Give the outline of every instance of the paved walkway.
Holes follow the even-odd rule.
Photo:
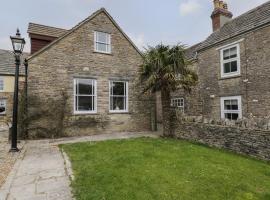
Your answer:
[[[142,134],[121,133],[116,134],[102,135],[83,137],[66,138],[64,139],[50,140],[28,141],[25,147],[25,151],[21,154],[23,157],[17,161],[4,186],[0,190],[0,200],[71,200],[72,196],[70,186],[70,178],[67,172],[68,170],[65,164],[63,156],[57,145],[64,143],[72,143],[90,141],[97,141],[113,139],[118,139],[133,138],[145,136],[150,137],[157,137],[157,135],[141,133]]]

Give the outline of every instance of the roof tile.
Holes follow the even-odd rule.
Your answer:
[[[270,23],[270,1],[267,1],[267,2],[235,18],[228,22],[222,27],[218,30],[212,33],[206,40],[202,42],[198,50],[201,50],[218,43],[230,38],[234,37],[240,34],[242,34],[253,29],[261,26]]]
[[[55,37],[57,38],[65,34],[68,30],[60,28],[53,27],[49,26],[41,25],[42,24],[29,23],[28,30],[27,32],[31,34],[45,35],[46,36]]]
[[[4,50],[0,49],[0,74],[3,75],[14,75],[15,73],[15,60],[13,52],[6,50]],[[23,63],[24,59],[29,55],[26,53],[25,52],[21,58],[20,74],[23,75],[25,74],[25,72]]]

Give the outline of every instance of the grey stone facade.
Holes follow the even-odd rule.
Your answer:
[[[210,120],[221,121],[221,112],[220,97],[241,96],[242,100],[242,118],[247,119],[270,120],[270,56],[270,37],[270,26],[266,26],[266,27],[254,30],[250,32],[228,40],[198,52],[196,63],[198,69],[199,83],[192,93],[185,96],[187,105],[186,110],[186,114],[192,116],[202,116]],[[221,78],[220,47],[222,47],[233,43],[235,42],[240,45],[240,67],[241,71],[240,75],[234,77],[226,78]],[[184,96],[183,91],[180,90],[176,92],[175,96]]]
[[[264,4],[229,22],[213,33],[204,41],[196,46],[195,50],[191,48],[193,57],[192,58],[198,74],[199,82],[190,94],[185,93],[181,89],[171,95],[174,97],[185,97],[185,113],[183,114],[176,110],[176,115],[177,119],[171,123],[171,129],[172,135],[178,138],[194,141],[221,148],[225,148],[242,154],[249,155],[262,159],[270,160],[270,98],[270,22],[269,1]],[[221,72],[221,50],[234,45],[239,45],[240,59],[240,74],[235,76],[223,78]],[[223,119],[221,114],[223,106],[220,98],[241,96],[241,112],[242,116],[236,120]],[[188,55],[192,53],[188,52]]]
[[[57,130],[63,129],[62,134],[66,136],[81,135],[89,135],[93,134],[129,131],[147,131],[151,129],[151,120],[150,107],[152,103],[149,98],[141,94],[140,84],[138,80],[139,74],[139,67],[142,62],[142,58],[139,52],[115,24],[107,12],[102,9],[85,20],[74,28],[66,35],[31,57],[29,60],[29,81],[28,85],[29,103],[29,116],[30,120],[29,129],[29,133],[30,137],[52,137],[56,135]],[[91,78],[96,79],[97,85],[97,114],[74,114],[74,93],[73,82],[74,78]],[[128,113],[109,113],[109,80],[128,81],[128,91],[129,95],[128,100],[129,106]],[[112,54],[105,54],[94,52],[94,31],[101,31],[111,34]],[[58,110],[62,105],[62,110]]]
[[[203,110],[203,115],[209,118],[212,118],[216,120],[220,119],[220,97],[233,96],[242,96],[242,110],[243,118],[249,118],[250,116],[254,116],[258,118],[262,118],[269,117],[270,113],[270,56],[270,37],[269,39],[270,31],[269,26],[229,40],[199,53],[198,57],[199,75],[200,83],[199,87],[202,92]],[[221,78],[220,71],[220,51],[216,48],[241,40],[240,45],[240,51],[241,73],[239,76],[230,78]]]

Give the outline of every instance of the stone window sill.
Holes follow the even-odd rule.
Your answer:
[[[128,112],[122,111],[124,112],[110,112],[107,114],[111,115],[124,114],[130,114],[132,113]]]
[[[240,75],[236,75],[234,76],[222,77],[218,79],[220,80],[225,80],[229,79],[240,78],[242,76]]]
[[[110,56],[114,56],[113,55],[112,53],[109,53],[97,51],[94,50],[93,53],[97,54],[101,54]]]

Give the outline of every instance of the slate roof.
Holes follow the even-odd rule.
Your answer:
[[[15,60],[13,52],[6,50],[4,50],[0,49],[0,75],[14,75],[15,73]],[[21,58],[20,75],[24,75],[25,73],[25,69],[23,63],[25,58],[28,57],[28,54],[26,53],[25,52]]]
[[[27,32],[31,34],[35,34],[48,36],[55,37],[57,38],[62,36],[63,35],[68,32],[68,30],[60,28],[53,27],[49,26],[41,25],[42,24],[29,23],[28,30]]]
[[[91,20],[98,15],[103,12],[111,21],[115,26],[123,35],[130,43],[139,54],[142,55],[142,53],[138,48],[133,42],[125,33],[116,22],[111,15],[107,12],[105,8],[101,8],[85,19],[76,25],[71,29],[69,30],[65,30],[66,32],[58,38],[49,44],[33,54],[26,59],[30,60],[41,53],[45,51],[49,48],[54,45],[58,42],[72,33],[84,24]]]
[[[252,30],[270,23],[270,1],[267,1],[267,2],[241,15],[235,18],[228,22],[222,27],[218,30],[210,35],[206,40],[202,42],[198,50],[201,50],[213,45],[230,38],[237,36],[246,32]]]

